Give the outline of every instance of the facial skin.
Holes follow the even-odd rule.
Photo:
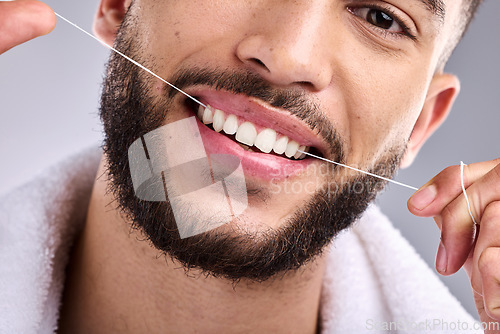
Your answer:
[[[167,2],[163,3],[133,2],[119,33],[116,46],[161,76],[198,98],[206,93],[220,98],[220,91],[255,98],[268,107],[276,107],[311,128],[327,158],[391,177],[410,141],[404,164],[411,160],[424,140],[443,119],[457,89],[455,80],[445,76],[433,78],[442,46],[437,33],[443,22],[429,16],[429,11],[417,2],[399,5],[383,3],[374,9],[365,4],[324,1],[305,3],[232,2],[224,5],[201,2],[183,4]],[[320,252],[339,231],[347,227],[359,216],[381,188],[374,179],[338,169],[318,175],[323,162],[313,161],[308,169],[286,179],[303,189],[314,183],[313,191],[285,192],[283,180],[268,181],[246,174],[250,205],[243,215],[229,225],[202,236],[182,241],[178,239],[169,205],[143,202],[134,197],[128,172],[126,150],[134,140],[160,126],[190,116],[186,107],[186,97],[117,56],[112,56],[102,100],[101,112],[106,131],[106,151],[113,190],[124,212],[156,247],[179,260],[187,267],[197,267],[209,273],[233,279],[248,278],[264,280],[279,272],[298,268]],[[429,96],[443,104],[436,110],[431,102],[425,111],[426,89],[432,82],[438,96]],[[346,190],[339,193],[330,193],[332,183]],[[363,184],[363,191],[357,194],[352,190],[354,184]],[[382,15],[383,10],[401,23],[392,22]],[[295,251],[285,246],[294,243],[300,247]]]

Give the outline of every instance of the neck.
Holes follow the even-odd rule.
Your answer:
[[[154,332],[169,333],[315,333],[317,327],[322,280],[325,262],[323,257],[318,258],[296,272],[288,273],[262,283],[242,280],[236,284],[226,280],[202,275],[193,270],[186,273],[180,264],[164,256],[149,244],[138,231],[130,229],[130,224],[121,217],[118,211],[110,208],[110,203],[115,203],[106,190],[106,181],[97,179],[94,186],[85,228],[75,247],[70,263],[60,319],[60,332],[105,333],[113,332],[130,333]],[[98,175],[103,175],[102,163]]]

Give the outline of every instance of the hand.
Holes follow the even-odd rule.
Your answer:
[[[441,240],[436,259],[436,268],[442,275],[450,275],[456,273],[463,265],[470,279],[476,305],[482,322],[500,322],[500,159],[473,164],[464,167],[464,183],[470,203],[472,213],[478,225],[476,226],[470,216],[466,200],[461,187],[460,172],[460,166],[450,167],[444,170],[425,185],[408,200],[408,208],[415,215],[425,217],[433,217],[441,231]],[[500,331],[486,331],[486,333],[500,333]]]
[[[56,24],[56,17],[53,11],[45,4],[41,2],[33,0],[22,0],[18,1],[0,1],[0,55],[15,46],[39,36],[47,34],[53,30]]]

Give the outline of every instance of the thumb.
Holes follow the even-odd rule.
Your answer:
[[[41,2],[34,0],[21,0],[17,1],[0,1],[0,55],[15,46],[39,36],[47,34],[53,30],[56,24],[56,16],[49,6]]]

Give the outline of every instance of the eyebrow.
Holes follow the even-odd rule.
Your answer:
[[[442,22],[444,21],[446,12],[446,7],[443,1],[444,0],[418,0],[426,6],[428,10]]]

